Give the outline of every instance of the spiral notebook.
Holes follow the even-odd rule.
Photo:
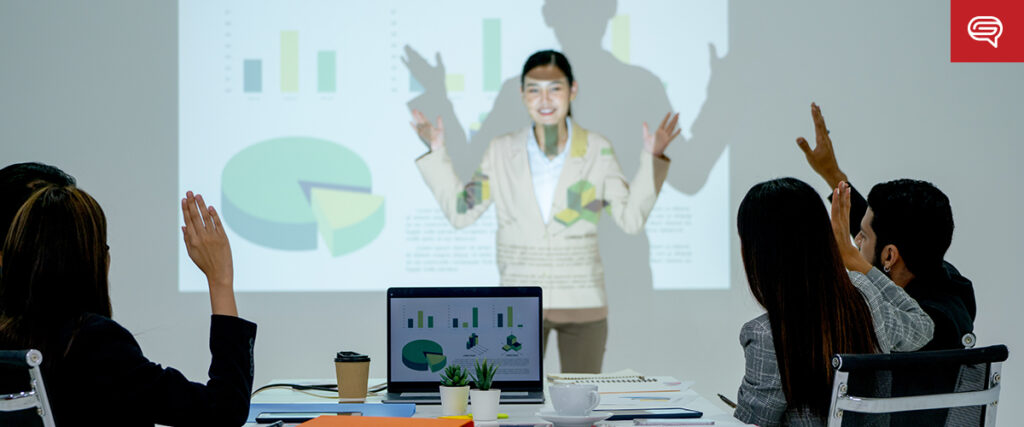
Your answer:
[[[598,385],[600,394],[630,393],[638,391],[655,392],[676,392],[681,393],[687,390],[694,383],[680,381],[670,376],[650,376],[644,375],[629,369],[621,371],[602,374],[550,374],[546,376],[549,383],[560,383],[593,384]]]
[[[594,384],[598,386],[598,390],[601,395],[601,403],[597,409],[655,408],[676,407],[690,402],[694,399],[695,393],[687,393],[692,385],[692,381],[680,381],[670,376],[647,376],[632,370],[626,370],[603,374],[550,374],[546,376],[549,383],[557,383]]]

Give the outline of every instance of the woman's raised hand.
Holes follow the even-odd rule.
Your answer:
[[[831,224],[838,248],[844,264],[848,270],[861,272],[866,274],[872,267],[861,255],[858,249],[850,240],[850,222],[851,190],[849,184],[841,181],[833,191],[831,210]]]
[[[230,245],[218,213],[213,207],[207,207],[201,195],[194,195],[190,190],[181,201],[181,205],[185,224],[182,228],[185,244],[188,254],[195,264],[207,277],[210,291],[213,314],[237,316],[233,290],[233,265]]]
[[[652,134],[649,130],[647,123],[643,122],[643,128],[644,150],[652,154],[657,157],[662,157],[669,143],[677,137],[681,133],[681,129],[676,129],[679,116],[678,112],[674,115],[670,112],[665,116],[658,129]]]
[[[421,140],[432,151],[444,146],[444,127],[442,119],[438,116],[436,126],[429,121],[421,111],[415,109],[412,111],[413,121],[409,123]]]

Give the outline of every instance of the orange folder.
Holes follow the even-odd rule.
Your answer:
[[[460,420],[425,418],[385,417],[375,417],[323,415],[301,424],[302,427],[332,427],[336,426],[373,427],[401,426],[442,427],[454,427],[473,426],[472,420]]]

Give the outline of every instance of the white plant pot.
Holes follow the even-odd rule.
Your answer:
[[[470,387],[467,385],[460,387],[454,387],[440,386],[440,394],[442,410],[442,416],[459,416],[467,414],[467,407],[470,391]]]
[[[493,421],[497,419],[500,396],[500,390],[496,389],[482,390],[474,389],[470,391],[470,399],[472,407],[473,421]]]

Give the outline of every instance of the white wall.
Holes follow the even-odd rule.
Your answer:
[[[980,345],[1006,343],[1012,354],[1004,372],[1003,403],[1024,401],[1024,376],[1014,350],[1024,347],[1024,337],[1015,323],[1024,295],[1016,274],[1024,236],[1018,217],[1024,206],[1015,187],[1022,181],[1020,136],[1024,131],[1024,67],[1020,64],[949,64],[948,2],[871,2],[733,2],[730,7],[730,55],[715,66],[704,113],[694,127],[695,143],[724,138],[731,140],[732,216],[745,190],[758,181],[791,174],[826,190],[805,164],[793,141],[797,135],[812,136],[808,105],[813,99],[823,106],[841,162],[853,182],[865,189],[875,182],[904,176],[933,180],[953,201],[957,230],[947,258],[975,282],[979,311],[976,327]],[[63,167],[100,201],[109,217],[112,258],[111,283],[115,319],[133,331],[149,358],[178,368],[194,379],[204,379],[209,360],[207,347],[209,303],[205,294],[179,294],[176,281],[177,133],[176,4],[165,1],[24,2],[0,1],[0,162],[41,161]],[[728,291],[653,292],[647,283],[610,283],[611,313],[607,371],[630,367],[643,372],[696,380],[698,392],[735,395],[744,364],[737,337],[740,324],[759,313],[746,287],[733,232],[733,288]],[[385,376],[384,293],[239,294],[240,313],[259,324],[256,354],[258,384],[274,378],[333,376],[329,355],[341,348],[367,352],[373,357],[372,376]],[[1000,426],[1024,417],[1020,406],[1002,404]],[[676,150],[676,165],[684,164],[685,150]]]

